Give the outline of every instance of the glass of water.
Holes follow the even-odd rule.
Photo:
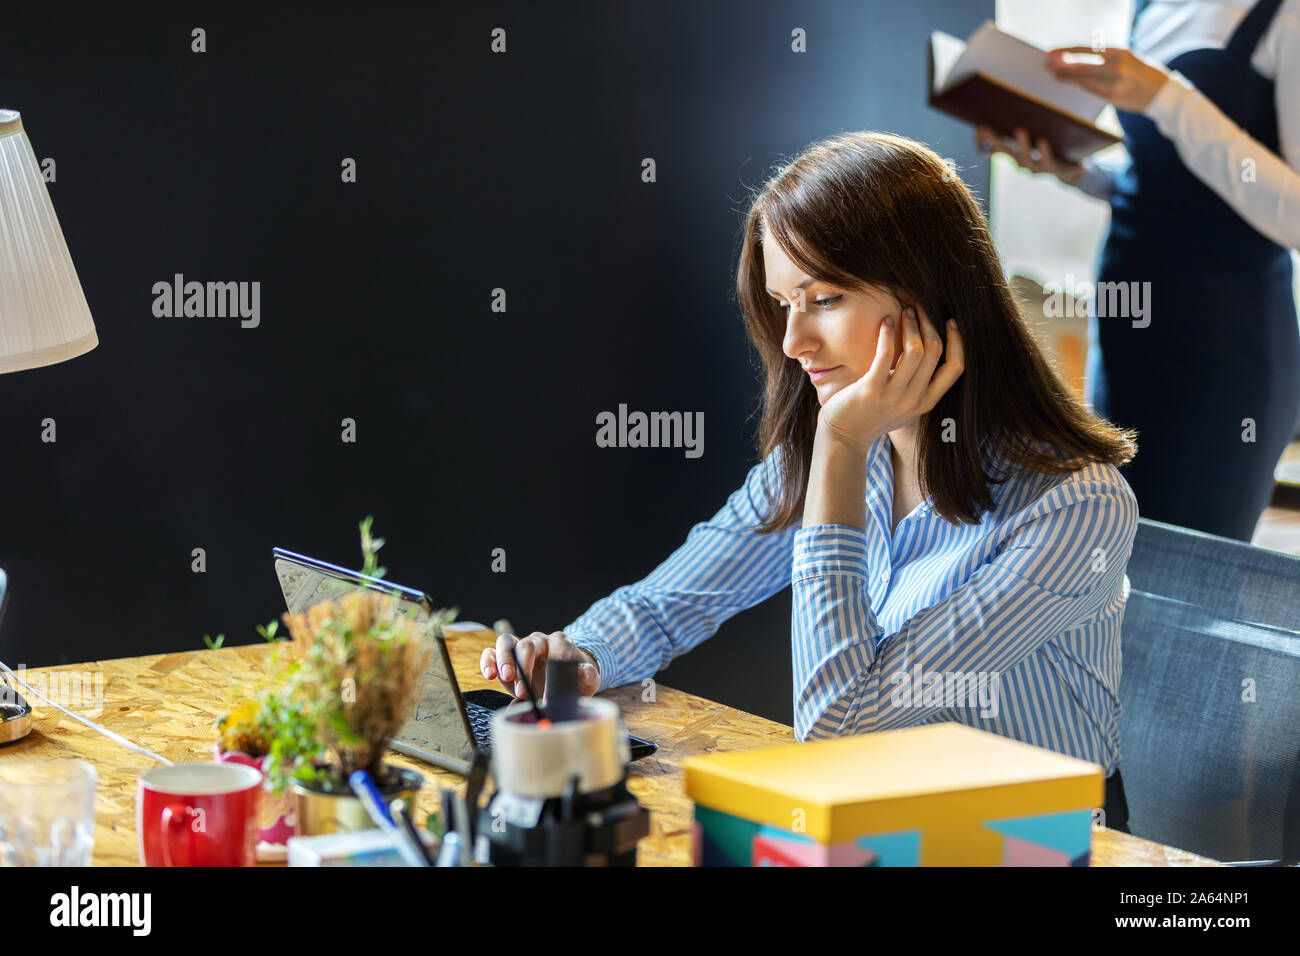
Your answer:
[[[97,776],[95,768],[86,761],[70,758],[46,758],[0,757],[0,866],[90,866],[93,847],[95,795]]]

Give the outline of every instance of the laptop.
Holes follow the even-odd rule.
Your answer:
[[[394,751],[464,775],[469,773],[476,750],[490,757],[490,719],[493,712],[516,701],[511,695],[490,689],[461,693],[443,637],[438,634],[431,660],[417,691],[416,710],[389,744]],[[280,548],[273,548],[274,566],[289,612],[296,615],[315,603],[336,598],[362,585],[393,597],[396,611],[425,621],[435,610],[427,594]],[[634,761],[653,754],[658,748],[654,743],[629,735],[631,757]]]

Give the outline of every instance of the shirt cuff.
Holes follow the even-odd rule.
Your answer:
[[[1108,200],[1114,192],[1114,175],[1112,171],[1090,156],[1082,159],[1083,174],[1075,185],[1078,189],[1095,198],[1103,200]]]
[[[867,533],[864,529],[842,524],[825,524],[802,528],[795,533],[793,541],[792,584],[804,578],[830,573],[857,574],[865,580],[867,576]]]
[[[1175,121],[1180,111],[1198,92],[1193,84],[1178,71],[1171,71],[1169,77],[1156,93],[1143,111],[1143,115],[1155,122],[1160,131],[1168,137],[1171,130],[1175,129]]]
[[[605,640],[591,634],[566,628],[563,634],[576,646],[590,653],[596,659],[599,675],[598,692],[617,685],[612,681],[616,674],[616,659],[613,650]]]

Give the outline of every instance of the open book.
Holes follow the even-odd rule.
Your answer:
[[[1040,137],[1047,139],[1055,157],[1076,162],[1097,151],[1123,139],[1095,125],[1107,101],[1078,85],[1057,79],[1045,65],[1045,51],[999,30],[988,20],[966,42],[937,30],[931,34],[927,60],[929,104],[971,124],[986,125],[1008,138],[1018,126],[1027,129],[1033,142]]]

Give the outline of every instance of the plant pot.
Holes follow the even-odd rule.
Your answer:
[[[296,835],[311,836],[376,828],[374,823],[358,798],[349,791],[329,792],[310,784],[296,780],[291,782],[297,823]],[[416,771],[385,763],[385,769],[397,779],[389,785],[378,789],[386,802],[401,797],[413,809],[415,796],[424,784],[424,777]]]
[[[258,824],[259,830],[256,856],[257,862],[284,862],[287,858],[287,839],[295,834],[295,819],[293,794],[287,791],[277,794],[273,793],[266,772],[266,756],[255,758],[238,751],[223,751],[218,742],[214,747],[215,761],[237,763],[252,767],[263,773],[264,789],[259,805]]]

